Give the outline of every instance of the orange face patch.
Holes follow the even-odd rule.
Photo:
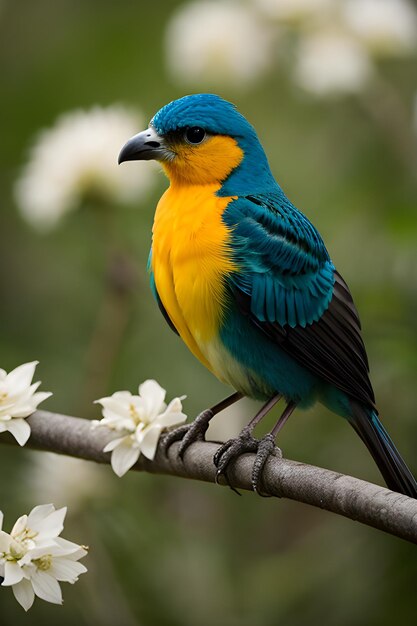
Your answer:
[[[236,140],[227,136],[217,135],[207,139],[199,145],[192,145],[181,143],[171,146],[176,155],[174,159],[162,162],[163,167],[172,184],[185,185],[204,185],[223,182],[227,177],[243,160],[243,152]]]

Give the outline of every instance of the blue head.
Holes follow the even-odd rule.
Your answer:
[[[220,184],[219,195],[241,195],[271,190],[276,187],[266,156],[253,127],[237,110],[235,106],[214,94],[197,94],[183,97],[166,105],[157,112],[151,121],[149,129],[138,134],[127,143],[120,154],[119,161],[135,159],[155,159],[160,160],[171,181],[189,184],[199,184],[216,183]]]
[[[171,102],[160,109],[151,120],[151,124],[160,134],[164,135],[170,132],[174,132],[187,126],[191,127],[204,125],[207,132],[214,134],[237,136],[242,137],[246,135],[250,136],[257,142],[256,131],[238,111],[234,105],[214,94],[195,94],[186,96]]]

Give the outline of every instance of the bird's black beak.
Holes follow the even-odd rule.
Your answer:
[[[154,159],[159,160],[166,160],[171,153],[165,146],[163,138],[158,134],[154,128],[151,127],[146,130],[132,137],[123,147],[119,155],[118,160],[119,164],[126,161],[139,160],[150,160]]]

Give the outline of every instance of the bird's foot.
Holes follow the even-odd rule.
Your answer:
[[[238,437],[230,439],[220,446],[213,458],[213,461],[217,469],[215,480],[217,484],[221,476],[224,476],[229,486],[236,494],[240,495],[239,491],[230,485],[230,482],[227,475],[227,469],[231,461],[232,461],[242,454],[249,452],[256,452],[259,441],[252,436],[252,431],[248,428],[244,428]]]
[[[205,440],[205,434],[208,428],[210,419],[213,417],[213,412],[211,409],[207,409],[198,415],[192,423],[180,426],[174,430],[167,433],[161,441],[160,445],[166,456],[170,447],[174,442],[182,440],[179,447],[178,454],[181,460],[183,459],[185,452],[192,443]]]
[[[252,475],[251,480],[254,491],[260,495],[264,495],[262,492],[262,476],[264,467],[266,462],[271,455],[276,455],[282,457],[281,450],[275,446],[275,440],[273,434],[268,434],[259,440],[253,437],[250,429],[244,429],[237,438],[226,441],[217,451],[213,459],[214,463],[217,468],[216,479],[216,483],[223,474],[230,486],[227,476],[227,468],[231,462],[244,453],[256,453],[256,455],[252,470]],[[230,487],[235,491],[234,487]]]
[[[251,483],[252,481],[253,490],[259,495],[265,497],[269,495],[262,491],[263,477],[263,473],[265,465],[270,456],[277,456],[278,458],[282,458],[282,450],[275,445],[275,438],[273,434],[269,433],[259,440],[258,446],[255,459],[252,470]]]

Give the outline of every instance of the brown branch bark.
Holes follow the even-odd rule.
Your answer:
[[[271,496],[289,498],[339,514],[417,544],[417,500],[408,497],[356,478],[290,460],[271,457],[266,464],[264,475],[265,493]],[[32,431],[27,447],[60,453],[101,463],[109,463],[111,455],[102,451],[107,442],[114,438],[114,433],[103,427],[92,430],[89,420],[38,410],[28,420]],[[178,443],[172,444],[167,458],[160,450],[152,463],[142,456],[133,469],[153,473],[170,475],[211,482],[215,482],[215,470],[212,458],[219,444],[208,442],[199,442],[192,445],[187,451],[183,462],[177,457]],[[254,454],[245,454],[235,461],[228,472],[230,484],[239,489],[251,490],[251,473]],[[9,434],[1,435],[0,441],[6,443],[17,443]]]

